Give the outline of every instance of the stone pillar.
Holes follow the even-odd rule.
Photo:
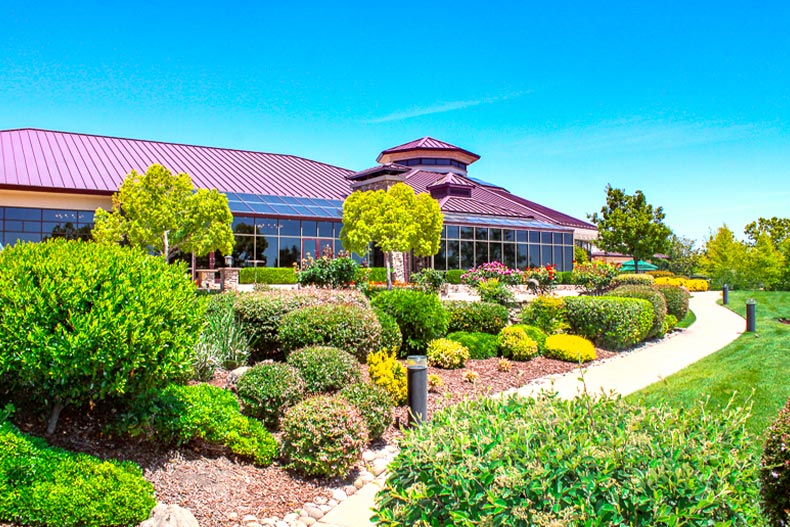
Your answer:
[[[400,252],[393,252],[392,255],[392,259],[393,281],[405,282],[405,267],[406,261],[405,254]]]
[[[220,269],[221,291],[237,291],[239,288],[239,275],[240,269],[238,268],[226,267]]]

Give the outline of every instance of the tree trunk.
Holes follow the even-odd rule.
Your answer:
[[[55,403],[52,409],[51,415],[48,423],[47,428],[46,435],[52,435],[56,428],[60,414],[63,409],[65,405],[59,400],[61,399],[56,399]]]
[[[385,255],[386,274],[387,280],[387,289],[390,290],[392,289],[391,263],[392,253],[390,252],[386,252]]]
[[[639,260],[634,256],[632,256],[632,257],[634,264],[634,273],[637,274],[639,273],[639,270],[638,266]]]
[[[163,234],[163,256],[166,262],[169,263],[170,253],[169,240],[169,236],[168,238],[169,231],[165,230]]]

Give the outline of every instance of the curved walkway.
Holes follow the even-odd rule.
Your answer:
[[[615,391],[623,395],[628,395],[676,372],[729,344],[745,330],[745,322],[743,318],[715,302],[721,297],[719,292],[693,293],[689,306],[698,318],[693,325],[681,333],[614,358],[582,369],[588,393]],[[315,527],[371,527],[370,518],[376,492],[380,489],[380,482],[374,481],[329,512]],[[562,375],[545,377],[514,391],[528,397],[543,388],[552,388],[564,397],[573,397],[584,389],[578,369]]]

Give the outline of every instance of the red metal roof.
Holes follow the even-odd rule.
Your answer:
[[[502,188],[490,187],[492,191],[506,197],[511,200],[533,211],[538,218],[545,218],[556,224],[577,228],[597,230],[595,225],[576,218],[542,205],[513,194]]]
[[[143,173],[150,164],[159,163],[174,172],[187,172],[197,188],[215,188],[221,191],[286,196],[343,199],[351,192],[345,176],[354,172],[345,169],[295,156],[219,148],[33,129],[0,131],[0,187],[64,190],[109,194],[117,190],[126,174],[133,169]]]
[[[463,152],[474,157],[476,159],[481,158],[478,155],[448,143],[427,136],[422,138],[382,151],[380,155],[392,153],[416,150],[443,150]]]
[[[444,185],[450,185],[462,187],[473,187],[474,185],[472,182],[453,173],[448,173],[432,183],[428,184],[426,188],[430,189],[430,188],[439,186]]]

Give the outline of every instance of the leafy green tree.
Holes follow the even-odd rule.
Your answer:
[[[697,268],[700,256],[700,250],[695,247],[696,242],[689,238],[678,236],[674,233],[669,236],[667,251],[667,269],[676,274],[682,276],[691,276]]]
[[[754,289],[762,288],[773,290],[779,286],[784,272],[785,260],[783,255],[775,246],[768,234],[759,234],[753,247],[748,247],[744,268],[744,286]]]
[[[142,175],[133,170],[127,175],[118,192],[113,195],[113,212],[97,209],[92,233],[94,240],[100,243],[119,243],[126,242],[131,245],[151,249],[168,261],[178,252],[203,256],[217,249],[224,254],[231,254],[234,244],[234,236],[231,228],[232,217],[226,196],[216,190],[199,189],[195,192],[190,175],[183,173],[175,175],[161,165],[153,164]]]
[[[734,234],[725,224],[717,230],[716,235],[711,235],[706,243],[699,261],[700,270],[711,279],[714,288],[719,288],[726,284],[734,288],[740,288],[745,286],[743,274],[746,255],[746,248],[744,244],[734,238]]]
[[[371,244],[375,244],[385,255],[388,288],[392,288],[392,253],[414,251],[415,256],[429,256],[438,253],[443,217],[438,202],[428,194],[424,193],[415,196],[414,190],[406,184],[398,183],[386,190],[366,191],[353,192],[345,201],[343,207],[343,226],[340,236],[346,250],[367,255]]]
[[[639,260],[652,258],[655,253],[665,252],[671,231],[663,222],[665,215],[662,207],[654,207],[646,201],[644,194],[639,189],[632,195],[626,194],[624,190],[607,185],[606,205],[599,212],[588,216],[597,227],[599,232],[598,246],[607,251],[622,253],[632,257],[635,265],[635,272],[639,272],[638,265]]]
[[[756,244],[760,235],[767,235],[777,249],[785,240],[790,239],[790,218],[780,218],[774,217],[767,219],[762,217],[757,220],[746,225],[744,232],[745,234],[753,244]]]

